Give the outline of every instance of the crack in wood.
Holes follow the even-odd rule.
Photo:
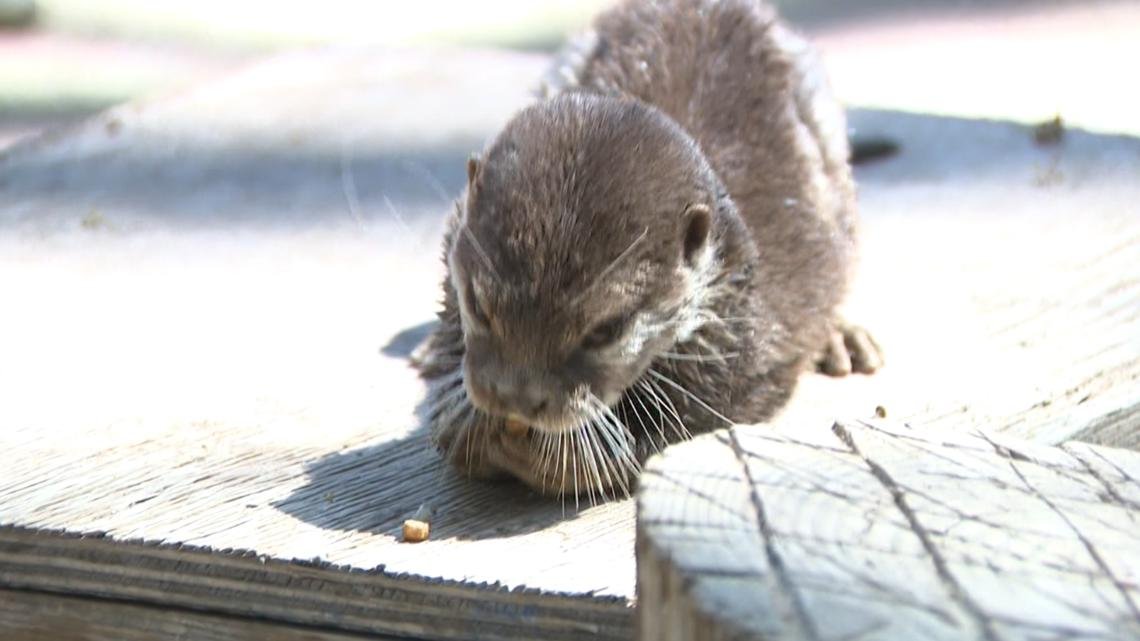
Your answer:
[[[732,515],[744,523],[750,522],[746,515],[741,514],[722,499],[707,492],[704,492],[685,484],[678,480],[665,475],[658,474],[652,471],[647,471],[646,475],[651,474],[658,479],[668,483],[684,493],[702,500],[718,508],[727,513]]]
[[[840,455],[844,455],[848,454],[847,450],[812,441],[807,441],[798,439],[793,436],[784,434],[775,435],[759,433],[749,435],[749,439],[770,442],[779,445],[791,445],[815,451],[830,452]],[[747,455],[762,458],[756,452],[746,452]]]
[[[861,586],[870,588],[881,595],[881,602],[893,606],[908,607],[925,612],[951,626],[955,623],[954,618],[946,611],[912,598],[908,593],[894,589],[888,584],[864,572],[857,570],[848,563],[818,549],[812,549],[813,558],[825,561],[838,570],[858,580]],[[837,589],[835,582],[830,576],[816,584],[811,577],[799,578],[801,584],[806,586],[810,584],[813,590],[845,596],[856,596],[861,600],[877,600],[873,594],[846,592]]]
[[[1038,491],[1023,474],[1015,461],[1011,460],[1007,463],[1025,486],[1027,490],[1050,509],[1055,515],[1061,519],[1077,538],[1100,569],[1119,593],[1135,621],[1140,624],[1140,610],[1127,588],[1111,569],[1093,543],[1069,517],[1065,512],[1057,507],[1055,503],[1046,496]]]
[[[774,543],[772,529],[767,519],[762,499],[756,490],[746,457],[745,451],[735,433],[736,428],[728,428],[728,442],[741,466],[744,477],[748,484],[749,498],[754,508],[756,521],[762,538],[765,555],[781,589],[778,594],[777,601],[783,604],[785,611],[791,612],[798,638],[805,638],[815,641],[821,641],[821,637],[802,600]]]
[[[1121,504],[1132,509],[1126,513],[1130,520],[1135,521],[1134,511],[1140,512],[1140,503],[1121,495],[1111,483],[1089,462],[1070,445],[1066,444],[1061,448],[1082,464],[1087,472],[1099,482],[1109,497]],[[1122,477],[1124,481],[1140,486],[1135,480],[1128,476],[1126,472],[1121,469],[1095,449],[1089,448],[1087,449],[1107,464],[1111,465]]]
[[[906,494],[910,494],[923,499],[932,505],[943,508],[950,514],[957,518],[958,522],[950,525],[944,530],[939,530],[940,533],[948,532],[949,529],[964,522],[975,523],[999,531],[1006,530],[1008,526],[985,518],[979,515],[971,514],[963,512],[947,502],[930,494],[908,485],[899,483],[898,487]],[[1024,532],[1046,538],[1050,538],[1048,532],[1025,529]],[[936,530],[927,530],[931,533]]]
[[[890,624],[884,620],[873,624],[869,624],[863,629],[854,631],[848,634],[835,638],[834,641],[856,641],[862,638],[866,638],[870,635],[887,628]]]
[[[1022,628],[1028,631],[1040,631],[1041,636],[1028,638],[1035,639],[1079,639],[1083,641],[1092,640],[1119,641],[1120,637],[1110,634],[1098,634],[1085,628],[1077,628],[1054,622],[1046,623],[1009,615],[995,614],[991,618],[996,622],[1013,627]]]
[[[772,487],[779,487],[783,489],[807,489],[817,493],[824,494],[845,501],[854,501],[855,497],[820,484],[796,465],[761,456],[755,453],[746,451],[743,455],[761,462],[770,467],[784,473],[785,477],[780,479],[779,485],[760,480],[755,481],[757,486]],[[797,486],[786,482],[787,477],[803,482],[803,486]]]
[[[901,488],[884,468],[861,452],[850,431],[840,423],[835,423],[832,428],[833,433],[850,448],[851,452],[861,458],[878,481],[892,496],[896,505],[903,515],[912,531],[928,554],[941,583],[954,603],[967,615],[966,619],[973,629],[972,636],[985,638],[989,641],[997,641],[998,637],[992,627],[990,621],[949,570],[948,564],[908,504]]]
[[[980,446],[942,441],[935,443],[923,439],[919,436],[913,436],[895,431],[885,430],[872,423],[864,421],[857,421],[859,426],[896,441],[905,442],[926,455],[954,466],[972,471],[976,470],[960,460],[945,455],[939,450],[955,450],[970,453],[975,453],[988,450]]]

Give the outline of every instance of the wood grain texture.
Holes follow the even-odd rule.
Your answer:
[[[146,604],[176,614],[188,610],[322,629],[422,639],[494,639],[525,638],[539,628],[547,639],[575,639],[584,635],[606,639],[626,639],[630,613],[622,598],[583,599],[581,594],[564,595],[398,574],[379,567],[368,571],[346,567],[334,567],[319,561],[279,561],[247,551],[214,550],[149,542],[123,542],[97,536],[84,537],[7,527],[0,529],[0,584],[9,588],[63,594],[80,594],[110,601]]]
[[[157,639],[177,639],[181,641],[233,641],[237,640],[292,641],[395,641],[392,637],[354,634],[310,628],[168,608],[158,608],[136,604],[46,593],[0,590],[0,637],[6,641],[153,641]]]
[[[836,423],[833,428],[780,431],[741,427],[708,435],[671,449],[649,465],[638,501],[639,640],[783,639],[946,639],[1136,639],[1140,630],[1140,454],[1077,443],[1051,448],[970,431],[915,430],[886,422]]]
[[[122,599],[261,619],[430,638],[495,639],[586,634],[627,639],[633,586],[633,507],[630,501],[595,507],[543,500],[514,485],[472,483],[449,472],[432,449],[416,412],[424,389],[407,360],[437,305],[439,227],[451,193],[462,184],[465,157],[527,97],[526,77],[538,78],[547,60],[520,54],[329,50],[282,56],[167,99],[116,109],[75,129],[17,146],[0,156],[0,288],[5,315],[0,324],[0,446],[8,453],[0,473],[0,586]],[[401,543],[400,525],[423,507],[430,514],[432,539],[415,545]],[[253,558],[224,553],[234,549],[257,551]]]

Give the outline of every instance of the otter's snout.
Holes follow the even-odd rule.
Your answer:
[[[516,379],[512,377],[487,380],[485,392],[491,405],[500,409],[499,413],[516,415],[532,419],[542,414],[550,405],[549,394],[537,383],[530,381]]]
[[[465,380],[468,395],[475,407],[489,414],[506,418],[514,418],[540,429],[556,429],[566,422],[566,395],[550,374],[527,368],[478,367],[467,369]]]

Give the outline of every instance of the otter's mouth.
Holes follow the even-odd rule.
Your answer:
[[[500,417],[504,421],[508,433],[516,435],[524,434],[526,428],[549,434],[557,434],[574,431],[588,421],[588,415],[584,413],[573,412],[567,411],[561,416],[548,416],[526,417],[515,414],[509,414]]]
[[[501,408],[486,409],[481,407],[476,403],[476,407],[490,416],[503,422],[508,433],[517,436],[525,435],[528,430],[554,435],[577,431],[597,420],[598,410],[586,402],[570,402],[562,411],[548,412],[538,415],[528,416],[512,411],[505,411]]]
[[[598,421],[606,422],[606,415],[611,414],[623,395],[624,391],[611,400],[611,394],[596,395],[583,385],[567,398],[543,402],[535,411],[528,412],[473,383],[468,379],[464,379],[468,399],[478,411],[488,416],[494,422],[507,426],[507,432],[518,437],[532,430],[551,435],[556,435],[578,431]]]

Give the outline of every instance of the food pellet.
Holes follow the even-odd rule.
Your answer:
[[[514,437],[520,437],[525,435],[529,429],[529,426],[524,422],[513,419],[507,419],[505,422],[505,429],[508,435]]]
[[[403,524],[403,540],[406,542],[421,542],[427,540],[430,534],[430,525],[428,522],[415,519],[406,519]]]

